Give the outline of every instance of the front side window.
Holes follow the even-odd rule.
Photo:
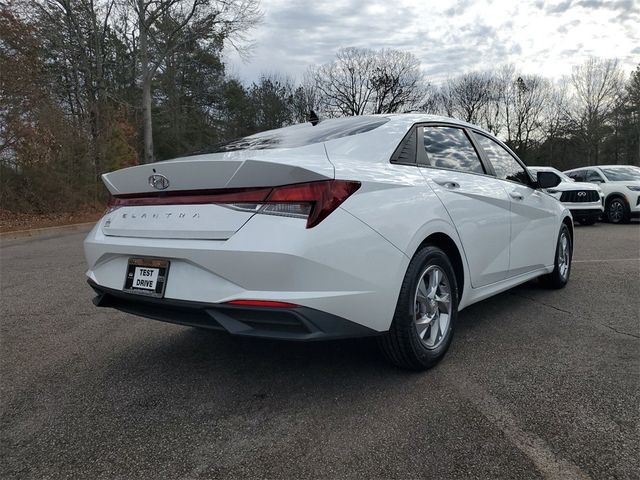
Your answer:
[[[427,154],[428,162],[431,166],[477,173],[485,173],[477,153],[471,142],[464,131],[461,128],[438,126],[423,127],[424,137],[424,148]]]
[[[474,136],[486,154],[489,160],[493,166],[496,173],[496,177],[505,180],[513,181],[527,185],[529,184],[529,179],[526,171],[515,159],[511,154],[500,145],[486,136],[474,132]]]

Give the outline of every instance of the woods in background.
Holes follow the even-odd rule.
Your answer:
[[[628,78],[615,60],[591,58],[573,70],[571,77],[555,80],[519,72],[511,65],[500,66],[490,71],[465,73],[434,86],[424,74],[418,59],[410,53],[396,50],[340,49],[331,62],[310,67],[299,84],[274,72],[249,85],[228,75],[221,55],[224,47],[249,50],[251,29],[262,19],[257,0],[14,0],[0,6],[0,206],[7,210],[37,212],[68,210],[105,201],[99,174],[121,167],[170,158],[208,148],[223,141],[307,120],[311,108],[323,117],[416,111],[446,115],[475,123],[498,135],[529,164],[553,165],[561,169],[590,164],[640,164],[640,65]]]

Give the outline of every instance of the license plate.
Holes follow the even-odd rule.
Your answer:
[[[166,285],[170,262],[168,260],[145,258],[129,258],[124,287],[123,290],[127,292],[154,297],[163,297]]]

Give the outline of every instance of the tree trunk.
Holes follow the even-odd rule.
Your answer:
[[[142,100],[143,122],[143,137],[144,141],[143,164],[151,163],[154,161],[153,150],[153,138],[151,108],[151,89],[152,75],[149,69],[147,27],[144,15],[145,9],[144,0],[138,0],[138,11],[140,54],[142,85]]]

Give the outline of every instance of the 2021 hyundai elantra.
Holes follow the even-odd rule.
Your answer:
[[[115,171],[102,177],[111,195],[109,210],[85,239],[88,281],[97,294],[94,304],[164,321],[226,331],[230,334],[292,340],[316,340],[375,335],[391,362],[409,369],[426,369],[442,359],[451,342],[458,312],[469,305],[539,276],[549,287],[562,288],[570,277],[574,229],[570,212],[542,189],[556,186],[558,177],[541,172],[535,180],[513,152],[485,130],[453,119],[426,115],[405,114],[329,119],[260,133],[219,147],[217,151]]]

